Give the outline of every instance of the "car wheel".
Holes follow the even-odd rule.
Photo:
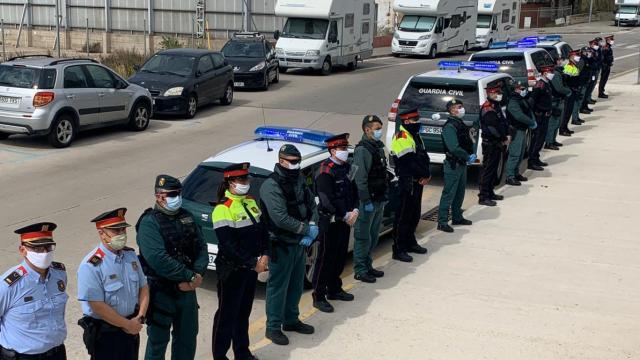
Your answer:
[[[435,59],[437,54],[437,50],[436,45],[432,45],[432,46],[429,53],[428,57],[432,59]]]
[[[233,100],[234,93],[233,84],[229,83],[226,88],[223,96],[220,100],[221,104],[224,105],[229,105],[231,104]]]
[[[357,69],[358,65],[357,66],[358,61],[357,57],[355,57],[353,62],[350,62],[347,67],[349,71],[353,71]]]
[[[264,85],[259,88],[264,91],[268,90],[270,82],[269,79],[269,73],[270,72],[266,71],[264,77]]]
[[[461,51],[462,56],[463,55],[466,55],[468,51],[468,42],[465,42]]]
[[[314,244],[307,249],[306,268],[305,266],[306,274],[305,272],[304,287],[306,289],[313,289],[313,279],[315,268],[315,263],[317,259],[317,256],[319,248],[319,242],[315,241]]]
[[[4,140],[7,139],[10,135],[11,134],[5,133],[0,132],[0,140]]]
[[[144,131],[148,127],[150,119],[150,108],[148,104],[143,101],[139,101],[135,106],[130,116],[129,129],[135,131]]]
[[[186,108],[185,117],[186,119],[190,119],[194,118],[197,112],[198,104],[198,100],[195,94],[191,94],[188,98],[186,104]]]
[[[289,68],[283,67],[279,67],[279,72],[284,74],[287,73],[288,69]]]
[[[331,74],[332,67],[331,60],[328,56],[324,61],[321,69],[320,72],[322,75],[326,76]]]
[[[279,74],[280,72],[279,67],[276,67],[275,70],[276,73],[273,82],[275,84],[279,83]]]
[[[399,53],[392,53],[392,56],[398,58],[401,56]]]
[[[71,144],[75,137],[76,133],[76,126],[74,121],[70,116],[65,114],[60,116],[53,122],[48,138],[50,145],[56,148],[63,148],[67,147]]]
[[[493,44],[493,39],[490,39],[490,40],[487,46],[487,49],[491,49],[491,47]]]

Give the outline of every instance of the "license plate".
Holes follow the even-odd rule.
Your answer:
[[[15,108],[19,107],[20,102],[20,98],[18,97],[17,97],[0,96],[0,105],[3,105],[7,107]]]
[[[427,134],[439,135],[442,133],[442,129],[441,127],[425,126],[421,128],[421,131],[422,133]]]
[[[237,87],[243,87],[245,86],[244,83],[245,82],[234,82],[234,86]]]

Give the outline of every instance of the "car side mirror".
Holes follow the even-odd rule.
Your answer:
[[[128,88],[128,84],[127,83],[123,81],[119,81],[117,85],[117,89],[124,89]]]
[[[280,30],[276,30],[274,33],[274,39],[277,40],[279,39],[281,34]]]
[[[196,77],[200,77],[202,74],[203,73],[199,70],[197,70],[195,75]]]
[[[135,64],[133,67],[133,68],[136,72],[140,71],[141,67],[141,65],[139,64]]]
[[[497,30],[497,24],[495,23],[493,24],[492,25],[492,30]]]

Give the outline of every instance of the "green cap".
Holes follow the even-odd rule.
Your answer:
[[[368,126],[369,124],[376,123],[376,122],[382,125],[384,125],[382,121],[378,116],[374,115],[368,115],[366,116],[365,116],[362,122],[362,127]]]
[[[280,148],[279,153],[279,157],[295,157],[300,158],[302,157],[300,151],[293,145],[289,144],[285,144]]]
[[[155,188],[157,189],[168,190],[168,191],[173,190],[179,190],[183,187],[182,186],[181,182],[176,178],[169,175],[158,175],[155,182]]]
[[[463,105],[463,102],[457,99],[453,99],[448,102],[447,101],[446,107],[447,111],[449,111],[451,107],[455,106],[456,105]]]

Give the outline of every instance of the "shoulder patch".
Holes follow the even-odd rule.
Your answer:
[[[91,258],[87,261],[91,264],[95,266],[98,266],[102,262],[105,255],[105,253],[99,248],[98,248]]]
[[[395,136],[396,139],[406,139],[407,137],[407,133],[403,131],[400,131],[396,133]]]
[[[232,199],[228,199],[222,204],[228,208],[230,208],[233,203],[233,200]]]
[[[66,268],[64,264],[59,262],[55,262],[55,261],[51,263],[51,267],[58,270],[65,271],[66,271]]]
[[[4,279],[5,283],[7,283],[10,287],[14,284],[20,279],[26,275],[27,273],[26,269],[22,266],[20,266],[17,268]]]

